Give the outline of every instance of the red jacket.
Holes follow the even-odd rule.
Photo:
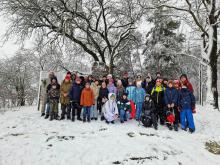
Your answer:
[[[187,79],[184,83],[190,91],[191,92],[193,93],[194,92],[192,84],[191,84]]]

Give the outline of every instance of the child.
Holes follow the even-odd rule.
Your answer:
[[[113,94],[117,95],[117,89],[114,84],[114,80],[111,78],[110,77],[109,82],[108,87],[107,87],[109,91],[109,93],[115,93]]]
[[[97,120],[98,118],[98,112],[97,105],[98,103],[97,102],[99,94],[99,88],[98,84],[99,86],[99,81],[97,80],[95,80],[93,84],[92,82],[91,88],[93,92],[94,96],[94,99],[95,105],[92,106],[91,111],[91,120],[94,120],[92,119]]]
[[[117,100],[120,100],[123,95],[125,91],[125,89],[124,88],[121,80],[118,80],[117,83]]]
[[[90,84],[91,83],[87,82],[84,89],[83,90],[81,95],[80,104],[83,108],[83,122],[86,122],[86,117],[87,119],[87,121],[90,122],[90,113],[92,112],[90,112],[92,105],[96,104],[94,102],[94,95],[92,89],[90,88]]]
[[[178,121],[179,117],[178,108],[178,92],[173,86],[173,82],[171,79],[169,82],[168,80],[168,85],[164,93],[164,99],[166,111],[167,112],[166,114],[172,113],[172,114],[174,113],[175,114],[174,129],[176,131],[178,131]],[[171,130],[173,129],[172,125],[171,123],[167,123],[168,128]]]
[[[60,86],[57,81],[57,78],[55,77],[54,76],[51,80],[51,85],[50,83],[47,89],[48,91],[48,95],[50,106],[50,121],[54,119],[57,120],[58,118],[58,106],[60,95]]]
[[[143,105],[142,111],[142,115],[141,119],[143,124],[144,124],[145,127],[151,127],[152,123],[154,128],[156,131],[158,126],[157,122],[157,118],[156,116],[154,103],[151,98],[149,94],[146,94],[145,99]]]
[[[139,121],[141,116],[142,107],[146,93],[144,89],[142,88],[141,83],[142,82],[138,82],[137,85],[138,86],[134,89],[133,94],[133,98],[136,105],[136,120]]]
[[[130,101],[131,109],[131,119],[134,119],[136,114],[136,111],[133,96],[133,91],[135,90],[135,86],[133,84],[133,80],[132,79],[128,79],[128,85],[125,92],[128,94],[128,100]]]
[[[130,102],[127,98],[127,94],[125,93],[124,92],[120,100],[120,101],[117,102],[118,108],[118,109],[120,112],[120,119],[121,123],[124,123],[125,120],[126,122],[129,118],[130,110],[131,112]]]
[[[66,119],[65,118],[65,114],[67,115],[67,119],[70,120],[70,114],[71,108],[70,101],[69,92],[72,86],[71,78],[72,77],[68,74],[65,78],[61,85],[60,92],[61,100],[60,98],[61,104],[61,108],[62,112],[60,120]]]
[[[186,131],[187,129],[187,122],[188,124],[189,132],[192,133],[195,131],[195,128],[193,116],[193,110],[195,106],[195,98],[192,92],[186,87],[188,86],[184,84],[183,83],[182,88],[180,91],[180,96],[179,100],[180,112],[181,124],[181,128]]]
[[[156,81],[156,85],[152,90],[151,95],[153,102],[154,100],[155,109],[156,107],[157,118],[160,118],[160,124],[163,125],[165,124],[165,120],[166,116],[164,108],[164,93],[165,89],[162,85],[162,79],[159,79],[159,77]]]
[[[108,100],[108,96],[109,92],[105,82],[102,82],[102,85],[99,91],[99,98],[98,96],[99,103],[99,107],[101,115],[101,120],[102,122],[105,118],[104,117],[104,115],[101,111],[101,110],[103,106],[106,102]]]
[[[118,115],[118,109],[116,101],[116,95],[113,93],[109,93],[109,100],[104,104],[103,109],[104,116],[106,120],[107,125],[108,124],[110,123],[114,124],[115,119],[117,119]]]

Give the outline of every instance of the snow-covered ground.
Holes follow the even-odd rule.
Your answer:
[[[220,157],[208,152],[205,148],[205,142],[212,140],[220,141],[220,112],[212,110],[209,106],[204,107],[197,107],[197,114],[194,116],[197,129],[195,134],[190,134],[184,131],[174,132],[160,126],[158,132],[151,128],[148,129],[138,125],[134,120],[124,124],[118,123],[114,125],[108,125],[101,121],[88,123],[65,121],[50,121],[40,118],[40,113],[36,111],[36,107],[26,107],[17,111],[9,111],[0,114],[0,165],[87,165],[123,164],[128,165],[140,164],[155,165],[204,165],[220,165]]]

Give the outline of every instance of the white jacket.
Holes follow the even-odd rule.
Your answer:
[[[113,95],[114,95],[116,99],[116,95],[113,93],[109,93],[108,98],[110,99],[104,104],[103,109],[103,111],[105,119],[109,122],[114,121],[116,119],[116,115],[118,115],[118,109],[117,104],[115,100],[114,101],[109,98]]]

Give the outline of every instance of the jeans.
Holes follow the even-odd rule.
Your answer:
[[[70,104],[65,105],[67,104],[61,104],[61,108],[62,112],[61,116],[64,117],[66,113],[67,117],[71,117],[70,116],[71,107]]]
[[[46,103],[46,114],[49,115],[50,111],[50,103]]]
[[[137,103],[136,104],[136,119],[139,120],[140,120],[142,109],[143,102],[139,102]]]
[[[90,113],[91,118],[98,118],[98,112],[97,105],[97,101],[95,101],[95,105],[91,106],[91,115]]]
[[[86,117],[89,122],[90,120],[90,115],[91,111],[90,113],[91,107],[83,107],[83,120],[86,120]]]
[[[194,122],[192,111],[191,109],[182,109],[180,113],[181,123],[181,125],[182,129],[186,129],[187,125],[187,121],[188,122],[188,126],[191,130],[195,131],[195,127]]]
[[[125,109],[118,110],[120,111],[120,119],[123,123],[123,121],[127,121],[128,119],[129,117],[130,119],[130,115],[129,112],[124,110]]]

